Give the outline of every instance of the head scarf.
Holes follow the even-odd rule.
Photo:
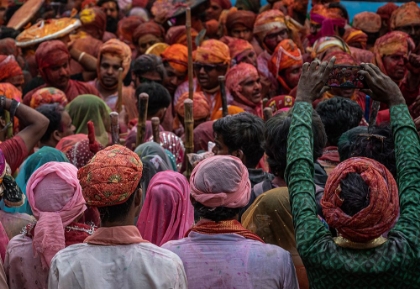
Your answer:
[[[203,160],[195,167],[190,177],[191,195],[196,201],[209,208],[223,207],[232,208],[241,208],[247,205],[250,199],[251,185],[247,169],[240,159],[233,156],[227,155],[220,156],[218,155]]]
[[[50,162],[45,164],[35,171],[28,181],[27,190],[28,201],[31,206],[34,216],[38,220],[35,227],[33,239],[33,247],[35,256],[40,255],[43,269],[49,268],[52,259],[57,252],[65,248],[65,243],[64,228],[71,223],[87,209],[77,177],[77,168],[68,163]]]
[[[237,11],[233,11],[228,13],[226,21],[226,29],[230,32],[235,26],[240,25],[241,25],[247,28],[252,31],[253,29],[256,16],[253,12],[244,10],[239,10]]]
[[[38,90],[34,93],[31,99],[30,103],[30,107],[34,109],[38,107],[43,104],[49,104],[58,103],[62,106],[64,107],[67,105],[68,101],[66,96],[63,91],[53,87],[46,87]]]
[[[350,54],[350,49],[348,45],[341,38],[334,36],[328,36],[326,37],[322,37],[317,40],[313,45],[311,57],[313,58],[317,58],[322,61],[329,49],[335,48],[340,49],[340,50]]]
[[[366,49],[366,48],[368,37],[362,30],[358,30],[353,28],[348,28],[343,36],[343,40],[350,46],[352,46],[353,43],[360,43],[362,49]]]
[[[18,54],[18,48],[17,48],[15,40],[12,38],[3,38],[5,39],[0,39],[0,54],[3,55],[12,55],[16,57]]]
[[[420,8],[417,3],[413,2],[409,2],[402,5],[392,13],[390,24],[391,25],[391,29],[393,30],[398,27],[413,25],[420,25]]]
[[[339,164],[329,175],[321,202],[323,213],[328,224],[337,230],[345,238],[355,242],[366,242],[374,239],[386,232],[393,226],[399,213],[399,206],[398,187],[391,173],[383,165],[376,161],[368,158],[357,157],[351,158]],[[357,213],[353,216],[346,215],[341,209],[343,201],[340,197],[340,181],[345,178],[350,173],[359,173],[369,188],[369,205]]]
[[[176,170],[176,168],[173,168],[171,161],[167,154],[165,149],[160,145],[154,142],[147,142],[138,146],[134,151],[134,152],[138,154],[142,161],[147,160],[152,162],[156,168],[157,172],[158,171],[172,170],[170,169]]]
[[[180,171],[184,160],[185,149],[184,146],[183,141],[177,136],[174,133],[165,131],[166,132],[160,132],[160,141],[161,141],[160,145],[165,149],[172,153],[175,158],[176,162],[177,170]],[[148,139],[149,143],[153,141],[153,136]]]
[[[219,5],[222,9],[222,10],[226,10],[231,8],[232,6],[231,2],[228,0],[214,0],[210,1],[213,2]]]
[[[87,164],[93,157],[98,151],[104,148],[102,145],[95,141],[94,134],[93,136],[93,140],[88,138],[88,136],[84,134],[76,134],[65,137],[60,140],[56,146],[56,148],[66,154],[66,156],[73,165],[79,169]]]
[[[383,73],[388,74],[383,63],[382,57],[392,55],[397,53],[401,53],[408,58],[409,53],[414,49],[415,45],[413,41],[408,34],[398,31],[394,31],[389,33],[388,33],[381,37],[376,40],[374,47],[374,51],[375,57],[374,64],[378,66]]]
[[[341,18],[341,16],[328,9],[323,5],[318,4],[313,6],[310,12],[310,22],[317,24],[321,24],[321,30],[315,35],[308,35],[309,44],[312,45],[316,42],[315,41],[322,37],[329,36],[335,36],[335,27],[340,27],[344,28],[346,24],[346,19]]]
[[[179,44],[173,44],[165,49],[165,51],[161,54],[162,60],[168,62],[170,66],[174,69],[179,72],[184,73],[187,71],[188,65],[188,49],[185,45]]]
[[[240,63],[229,70],[226,76],[226,87],[232,96],[237,97],[240,103],[244,103],[246,106],[253,107],[261,106],[254,103],[245,97],[242,93],[242,88],[241,84],[247,77],[259,78],[259,74],[257,70],[254,66],[247,63]]]
[[[144,23],[140,25],[134,30],[133,35],[133,43],[138,46],[138,41],[144,36],[148,34],[154,35],[155,36],[163,40],[165,37],[165,32],[162,26],[151,20],[151,21]]]
[[[99,70],[100,72],[100,61],[103,55],[108,54],[115,55],[121,58],[122,63],[121,66],[123,69],[123,78],[126,76],[129,70],[131,62],[131,51],[130,47],[126,44],[116,39],[112,39],[110,40],[109,40],[101,46],[99,54],[99,61],[97,61],[97,70],[98,76],[100,75]]]
[[[69,114],[73,121],[73,124],[76,128],[75,134],[83,133],[86,134],[88,133],[88,129],[87,125],[88,121],[92,121],[94,123],[95,131],[96,138],[102,146],[107,146],[109,140],[108,136],[109,124],[109,117],[110,109],[102,99],[97,96],[93,95],[80,95],[71,102],[66,108],[68,110]]]
[[[144,23],[143,19],[137,16],[129,16],[122,19],[118,22],[118,26],[117,35],[118,35],[120,40],[128,45],[132,48],[134,48],[133,35],[133,33],[137,27]]]
[[[0,82],[2,82],[8,79],[9,78],[17,76],[23,76],[23,73],[21,68],[15,59],[16,58],[12,55],[7,56],[5,55],[0,55]]]
[[[169,44],[170,45],[177,44],[181,44],[187,46],[186,29],[187,28],[184,25],[180,26],[174,26],[168,29],[165,39],[167,40],[165,42]],[[195,47],[194,48],[195,43],[195,39],[198,35],[198,33],[195,29],[191,28],[191,36],[193,43],[193,50]]]
[[[105,31],[106,27],[106,15],[102,10],[101,8],[97,7],[91,7],[93,8],[84,9],[80,12],[79,17],[80,15],[80,20],[82,23],[82,30],[84,30],[89,33],[89,31],[95,30],[99,31],[99,35],[103,35]]]
[[[238,106],[232,105],[228,105],[228,115],[233,115],[238,114],[245,111],[244,109]],[[223,112],[221,107],[214,115],[213,120],[215,120],[219,119],[223,117]]]
[[[201,63],[208,64],[225,64],[230,65],[230,54],[228,46],[222,42],[214,39],[209,40],[205,40],[202,45],[198,47],[194,56],[194,60]]]
[[[210,117],[210,106],[207,98],[204,94],[203,92],[194,92],[193,95],[193,116],[194,120],[199,120]],[[189,98],[189,92],[184,92],[180,97],[177,102],[175,106],[175,110],[177,114],[183,117],[185,116],[184,105],[184,101]]]
[[[112,145],[98,152],[87,165],[78,170],[78,176],[87,205],[99,207],[113,206],[124,203],[133,194],[137,187],[142,176],[143,166],[138,155],[121,145]]]
[[[378,14],[371,12],[363,12],[355,15],[353,19],[353,27],[356,29],[362,30],[362,31],[370,33],[374,33],[379,32],[380,28],[381,28],[382,22],[381,18]]]
[[[277,32],[287,28],[285,16],[281,11],[277,10],[270,10],[261,13],[258,15],[255,21],[253,32],[258,38],[262,42],[263,42],[267,34]]]
[[[303,65],[303,60],[302,55],[300,50],[297,46],[293,41],[289,39],[285,39],[280,42],[277,46],[274,52],[268,65],[269,70],[272,74],[280,83],[282,87],[290,92],[291,88],[289,88],[285,80],[280,76],[279,77],[279,72],[284,70],[295,65]]]
[[[147,189],[146,198],[137,222],[137,226],[143,238],[158,246],[160,246],[171,240],[177,240],[183,238],[185,234],[194,224],[194,210],[190,200],[190,188],[187,180],[181,173],[170,171],[164,171],[156,174],[152,179]]]
[[[208,151],[208,143],[209,141],[214,142],[214,140],[213,125],[214,121],[208,121],[198,125],[194,130],[194,153],[196,153],[201,150]]]
[[[66,46],[62,41],[58,40],[52,40],[46,41],[41,43],[36,50],[35,55],[36,62],[39,70],[42,76],[44,77],[43,69],[56,64],[59,59],[65,57],[70,59],[70,55]]]
[[[392,13],[397,9],[398,9],[398,6],[391,2],[388,2],[388,3],[378,8],[378,9],[376,13],[383,19],[381,20],[386,20],[388,24],[388,31],[390,31],[390,27],[391,23],[390,21]]]
[[[254,48],[248,41],[241,39],[226,36],[221,39],[221,41],[227,44],[229,48],[230,54],[231,60],[232,58],[232,63],[233,65],[237,64],[237,62],[236,57],[237,57],[246,51],[250,50],[254,51]]]

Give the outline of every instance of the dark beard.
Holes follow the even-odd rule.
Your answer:
[[[111,17],[107,16],[106,29],[106,31],[116,34],[118,26],[118,19],[115,19]]]

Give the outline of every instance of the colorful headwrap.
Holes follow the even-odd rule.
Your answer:
[[[333,57],[337,58],[336,59],[334,64],[337,65],[349,65],[353,66],[357,65],[357,62],[352,55],[349,54],[341,51],[334,51],[330,53],[329,53],[324,57],[323,61],[329,62],[328,61]]]
[[[138,155],[122,145],[113,145],[98,152],[87,165],[79,169],[77,176],[80,182],[82,188],[83,194],[87,204],[92,206],[101,207],[112,206],[124,203],[133,194],[137,187],[142,176],[143,166]]]
[[[378,66],[383,73],[388,74],[383,63],[382,57],[392,55],[398,53],[402,53],[408,58],[409,53],[415,48],[415,44],[408,34],[398,31],[394,31],[388,33],[381,37],[376,40],[374,47],[374,53],[375,55],[374,64]]]
[[[343,40],[350,46],[354,46],[351,44],[356,43],[360,43],[362,49],[366,49],[366,48],[368,37],[363,31],[352,28],[348,28],[343,36]]]
[[[258,38],[262,43],[266,36],[266,35],[272,33],[280,31],[288,28],[286,24],[286,20],[284,15],[281,11],[277,10],[271,10],[260,13],[255,20],[253,32]]]
[[[1,82],[8,79],[9,78],[17,76],[23,76],[23,73],[21,68],[15,59],[16,58],[12,55],[8,55],[8,56],[4,55],[0,55],[0,82]]]
[[[250,50],[254,51],[254,47],[247,41],[242,39],[235,38],[227,36],[225,36],[219,40],[228,45],[230,53],[230,56],[232,60],[232,64],[235,65],[237,62],[236,56],[237,57],[243,53],[248,50]]]
[[[183,24],[182,26],[174,26],[168,29],[168,30],[165,37],[166,41],[164,41],[170,45],[177,44],[181,44],[187,46],[186,28]],[[194,48],[195,39],[198,35],[198,33],[195,29],[191,28],[191,35],[193,43],[193,50]]]
[[[142,24],[135,29],[133,35],[133,43],[138,46],[138,43],[139,39],[148,34],[149,34],[153,35],[163,40],[165,37],[165,32],[162,26],[151,20],[151,21]]]
[[[134,48],[133,35],[134,32],[137,27],[144,23],[143,19],[137,16],[129,16],[120,20],[118,23],[117,35],[118,35],[120,40],[125,43],[129,45],[130,47]]]
[[[100,61],[102,56],[106,54],[110,54],[114,56],[117,55],[122,61],[121,67],[123,68],[123,76],[124,78],[127,74],[130,68],[131,60],[131,51],[130,47],[126,44],[116,39],[112,39],[110,40],[109,40],[101,46],[99,54],[99,60],[97,66],[97,70],[98,76],[100,75],[99,70],[100,72]]]
[[[382,25],[382,21],[380,16],[378,14],[371,12],[363,12],[355,15],[353,19],[353,27],[356,29],[362,30],[362,31],[370,33],[374,33],[379,32],[380,29]]]
[[[195,52],[194,56],[194,60],[201,63],[206,64],[225,64],[230,65],[230,54],[228,46],[222,42],[214,39],[209,40],[205,40],[200,47],[199,46]]]
[[[303,60],[302,55],[300,50],[297,46],[293,41],[289,39],[285,39],[280,42],[277,46],[271,58],[270,62],[268,62],[268,69],[272,74],[281,84],[285,89],[290,91],[293,88],[289,88],[284,79],[280,75],[279,77],[279,72],[295,65],[303,65]]]
[[[97,7],[91,7],[93,8],[84,9],[80,12],[79,17],[80,15],[80,20],[82,23],[82,30],[83,30],[89,33],[89,31],[94,30],[95,30],[99,31],[99,35],[103,35],[105,31],[106,27],[106,15],[101,8]]]
[[[253,65],[246,63],[240,63],[229,70],[226,76],[226,88],[235,99],[235,97],[239,98],[240,102],[246,104],[247,106],[254,107],[258,106],[258,104],[254,103],[245,97],[242,93],[242,88],[241,83],[247,78],[251,77],[255,78],[259,78],[259,74],[257,70]]]
[[[165,51],[161,54],[162,60],[168,62],[170,66],[174,69],[179,72],[184,73],[187,71],[188,65],[188,49],[185,45],[179,44],[173,44],[165,49]]]
[[[392,30],[398,27],[413,25],[420,25],[420,8],[417,3],[413,2],[409,2],[402,5],[392,13],[390,24]]]
[[[58,40],[53,40],[47,41],[41,43],[36,50],[35,55],[36,62],[41,75],[43,74],[43,69],[51,66],[56,64],[59,59],[65,57],[70,59],[70,55],[66,45],[62,41]]]
[[[310,23],[321,24],[321,30],[315,35],[308,35],[309,44],[312,45],[316,42],[315,41],[322,37],[329,36],[335,36],[335,27],[340,27],[344,28],[346,24],[346,19],[341,18],[341,16],[329,10],[323,5],[317,4],[311,9],[310,14]]]
[[[30,107],[34,109],[38,107],[43,104],[47,104],[58,103],[63,107],[67,106],[68,101],[66,96],[63,91],[53,87],[46,87],[38,90],[34,93],[31,99],[30,103]]]
[[[376,161],[371,159],[360,157],[351,158],[339,164],[329,175],[321,202],[323,213],[328,224],[333,228],[337,229],[340,234],[345,238],[355,242],[366,242],[374,239],[386,232],[394,225],[399,212],[399,206],[398,187],[391,173],[383,165]],[[357,173],[361,176],[369,188],[369,205],[354,215],[350,216],[344,213],[341,209],[343,201],[340,197],[341,191],[340,182],[351,173]]]
[[[217,155],[203,160],[195,167],[191,175],[190,180],[191,195],[196,201],[209,208],[223,207],[232,208],[241,208],[248,204],[250,198],[251,188],[248,171],[240,159],[233,156],[224,155],[222,156]]]
[[[175,158],[177,167],[177,170],[180,171],[184,160],[185,149],[182,139],[177,136],[174,133],[165,131],[159,133],[160,137],[160,145],[165,149],[166,149],[172,153]],[[148,141],[153,141],[153,136],[148,139]]]
[[[252,31],[253,29],[256,16],[253,12],[249,11],[241,10],[237,10],[239,11],[233,11],[228,13],[226,21],[226,28],[229,32],[237,25],[241,25],[251,30]]]
[[[228,0],[214,0],[210,1],[213,2],[219,5],[222,9],[222,10],[226,10],[231,8],[232,6],[231,2]]]
[[[52,259],[57,252],[65,248],[64,228],[74,221],[87,209],[85,203],[82,193],[81,187],[77,178],[77,168],[68,163],[60,162],[48,162],[35,171],[28,180],[26,194],[34,216],[37,220],[33,238],[33,249],[35,256],[40,255],[43,268],[49,268]]]
[[[387,21],[388,25],[388,31],[392,30],[391,29],[391,17],[392,13],[399,7],[397,5],[391,2],[388,2],[388,3],[378,8],[377,12],[376,12],[382,19],[383,20]]]
[[[203,92],[194,92],[193,95],[193,114],[194,120],[199,120],[210,117],[210,106],[208,101],[206,97]],[[175,109],[176,113],[182,117],[186,116],[185,115],[184,106],[184,101],[189,98],[189,94],[190,93],[186,92],[185,93],[181,95],[177,102],[175,106]]]
[[[286,108],[291,108],[294,104],[295,100],[292,96],[286,95],[281,95],[271,98],[265,105],[265,107],[269,107],[272,108],[273,114],[276,112]]]
[[[317,40],[314,44],[312,50],[311,57],[315,59],[316,58],[317,58],[322,61],[329,49],[336,48],[340,49],[342,51],[351,54],[349,46],[345,43],[345,41],[340,38],[336,36],[328,36],[326,37],[322,37]]]
[[[16,87],[9,83],[0,83],[0,95],[2,95],[6,96],[6,98],[10,99],[14,99],[19,102],[23,101],[22,100],[22,92],[16,88]],[[17,117],[15,117],[14,122],[14,130],[17,130],[19,126],[19,121]]]

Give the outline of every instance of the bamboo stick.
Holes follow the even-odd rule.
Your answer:
[[[13,130],[14,120],[11,120],[10,112],[6,110],[4,110],[5,114],[5,122],[6,124],[10,124],[7,129],[6,134],[6,139],[10,139],[13,138]]]
[[[193,132],[194,128],[193,109],[193,101],[187,98],[184,102],[184,110],[185,114],[184,118],[185,138],[185,155],[186,171],[186,175],[189,180],[190,174],[191,176],[192,167],[189,161],[188,160],[188,154],[193,153],[194,149]]]
[[[147,112],[148,105],[149,95],[145,93],[141,93],[138,98],[138,106],[139,116],[137,124],[137,133],[136,146],[138,146],[144,142],[146,128]]]
[[[228,114],[228,109],[226,93],[225,82],[225,76],[219,76],[218,79],[220,88],[222,104],[222,113],[223,117],[227,116]]]
[[[272,117],[273,113],[272,109],[269,107],[265,107],[263,111],[264,121],[267,121]]]
[[[123,68],[119,68],[118,73],[118,84],[117,89],[118,87],[117,93],[118,91],[117,98],[118,96],[116,104],[115,109],[117,113],[121,113],[122,107],[122,100],[123,94],[122,96],[123,78]]]
[[[116,112],[111,112],[110,114],[111,128],[111,132],[112,144],[118,144],[120,143],[119,136],[119,114]]]
[[[192,46],[191,25],[191,11],[190,7],[186,7],[186,31],[187,37],[188,57],[188,73],[189,93],[189,97],[192,101],[194,92],[193,83],[193,62],[192,53],[193,51]]]
[[[160,128],[159,130],[160,123],[160,119],[157,117],[152,117],[151,122],[152,122],[153,140],[154,142],[159,144],[161,143],[160,138]]]

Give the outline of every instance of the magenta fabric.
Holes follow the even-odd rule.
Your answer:
[[[7,246],[9,242],[9,238],[1,222],[0,223],[0,254],[3,262],[5,260],[6,250]]]
[[[64,227],[71,223],[86,210],[85,202],[77,176],[77,168],[72,164],[60,162],[50,162],[45,164],[36,170],[29,179],[27,185],[27,197],[33,213],[34,217],[38,220],[35,228],[33,240],[33,249],[35,257],[40,254],[43,268],[49,268],[51,260],[58,251],[65,248],[65,242]]]
[[[190,189],[188,181],[182,174],[172,171],[164,171],[158,173],[152,178],[147,190],[145,201],[137,222],[137,226],[143,238],[158,246],[159,246],[171,240],[177,240],[183,238],[186,233],[194,224],[194,210],[190,200]]]
[[[228,155],[219,155],[202,160],[194,169],[190,178],[191,196],[198,202],[207,207],[214,208],[218,207],[241,208],[248,204],[250,198],[251,186],[249,178],[248,170],[239,158]]]
[[[344,28],[346,24],[346,20],[341,18],[330,19],[318,14],[310,12],[310,19],[317,23],[321,23],[322,25],[321,30],[315,35],[308,35],[308,38],[310,46],[313,46],[316,40],[317,40],[322,37],[328,36],[332,36],[336,35],[334,27],[336,26]]]

